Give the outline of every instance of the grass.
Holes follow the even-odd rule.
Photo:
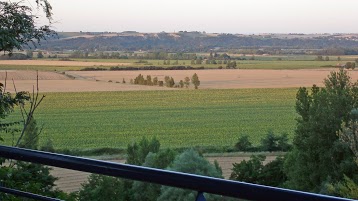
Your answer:
[[[173,91],[109,92],[59,93],[47,93],[44,101],[40,106],[35,117],[39,125],[44,125],[41,143],[43,144],[46,139],[51,138],[56,149],[85,150],[107,148],[114,148],[125,149],[127,144],[138,141],[144,136],[149,138],[156,136],[160,141],[163,148],[207,147],[217,149],[233,146],[240,135],[248,134],[253,143],[257,145],[270,128],[276,133],[287,132],[292,137],[295,124],[295,115],[294,106],[296,89],[235,89],[233,90],[183,90]],[[11,143],[11,135],[2,133],[7,144]],[[10,121],[19,118],[18,114],[14,114],[6,120]]]

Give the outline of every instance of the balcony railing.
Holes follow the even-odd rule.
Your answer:
[[[249,200],[266,201],[343,201],[352,201],[354,200],[323,195],[292,190],[247,183],[191,174],[151,168],[110,162],[85,158],[45,152],[4,146],[0,146],[0,157],[35,163],[74,170],[105,175],[146,182],[175,187],[189,189],[198,192],[197,200],[205,200],[203,193],[208,193],[237,198]],[[42,196],[1,187],[0,192],[41,200],[57,200],[59,199],[47,198]]]

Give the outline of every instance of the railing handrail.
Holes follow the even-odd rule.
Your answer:
[[[66,155],[12,147],[4,146],[0,146],[0,157],[30,162],[39,163],[45,165],[105,175],[140,181],[153,183],[197,191],[244,199],[251,200],[255,200],[276,201],[280,200],[299,201],[354,201],[349,199],[298,191],[279,188],[260,185],[203,176],[171,171],[118,163],[111,162]]]
[[[52,198],[40,195],[35,194],[22,191],[14,189],[12,189],[0,186],[0,192],[1,192],[14,195],[17,196],[24,197],[41,201],[63,201],[63,200],[55,198]]]

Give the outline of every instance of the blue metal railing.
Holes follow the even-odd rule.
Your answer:
[[[0,157],[36,163],[86,172],[99,174],[152,183],[188,189],[202,193],[202,192],[249,200],[266,201],[276,201],[280,200],[291,201],[352,201],[351,199],[347,199],[292,190],[247,183],[203,176],[144,167],[110,162],[72,156],[44,152],[4,146],[0,146]]]
[[[1,192],[14,195],[16,196],[28,198],[41,201],[62,201],[62,200],[54,198],[52,198],[44,196],[31,193],[21,191],[0,186],[0,192]]]

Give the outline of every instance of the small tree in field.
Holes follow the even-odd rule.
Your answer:
[[[182,88],[184,87],[184,83],[183,80],[180,80],[179,84],[181,89]]]
[[[197,88],[198,90],[198,86],[200,86],[200,81],[197,74],[195,73],[192,77],[192,79],[191,80],[196,90]]]
[[[184,82],[185,87],[188,88],[190,84],[190,78],[189,77],[185,77]]]

